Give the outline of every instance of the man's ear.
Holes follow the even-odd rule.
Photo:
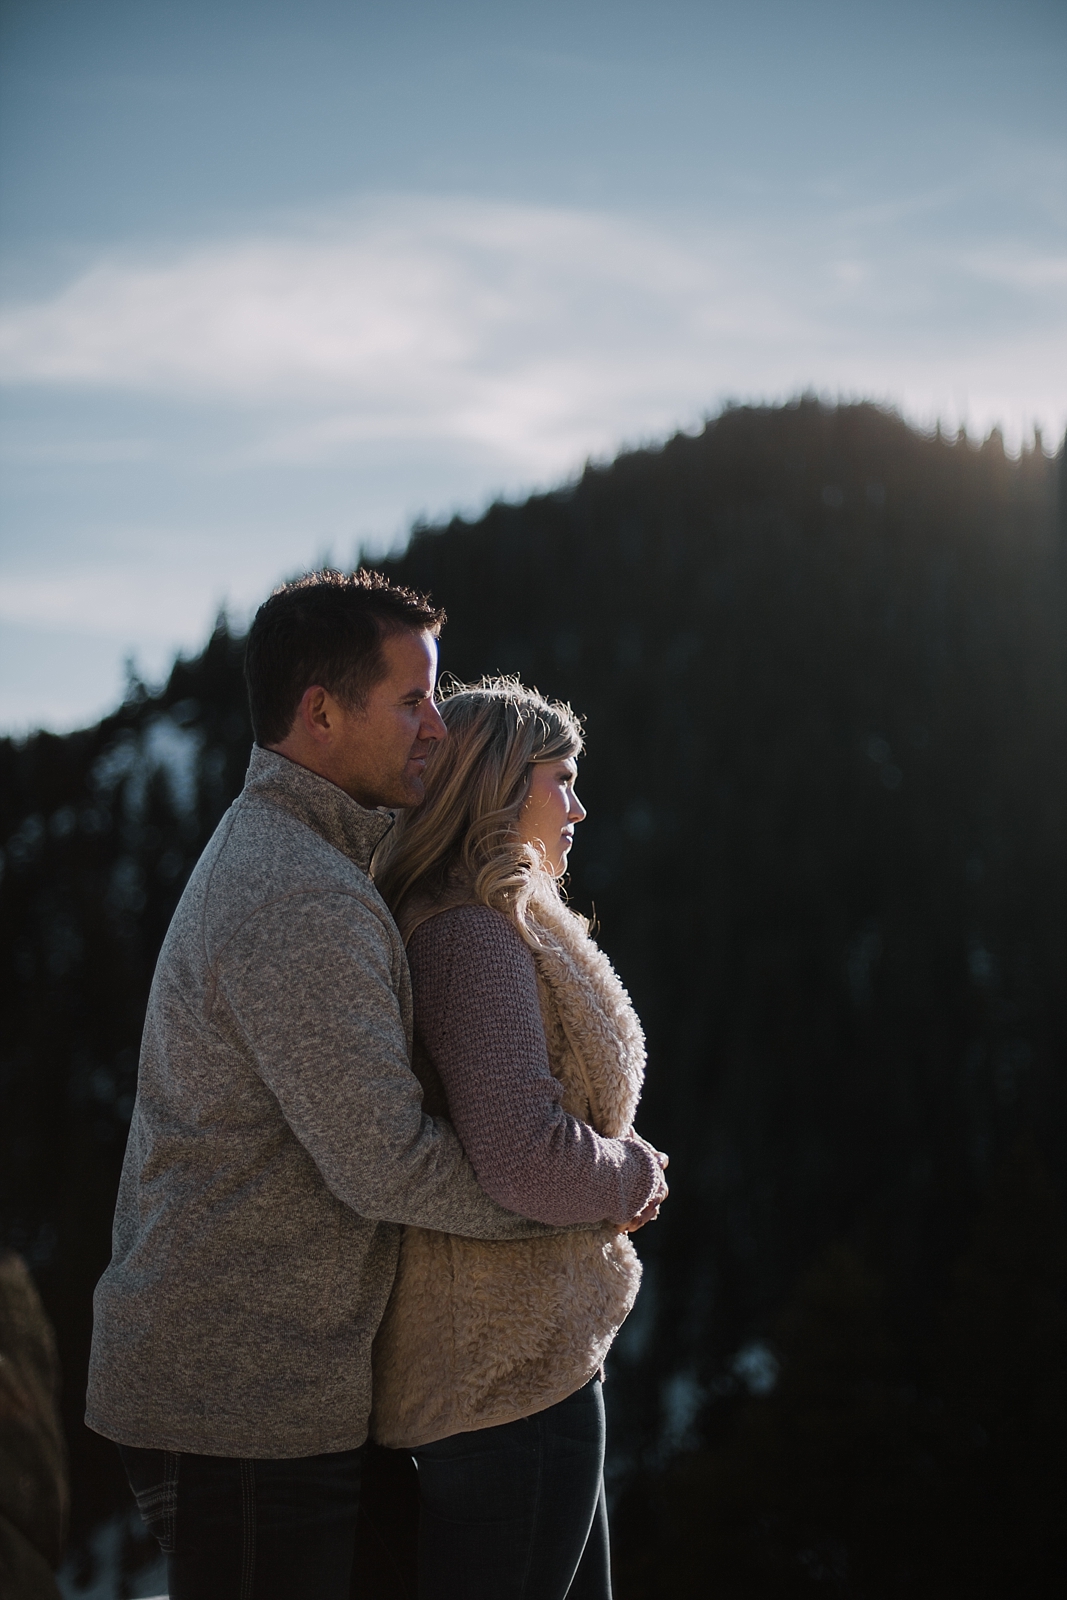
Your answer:
[[[338,722],[339,707],[334,699],[322,685],[313,685],[304,692],[298,707],[297,718],[307,735],[320,744],[329,742]]]

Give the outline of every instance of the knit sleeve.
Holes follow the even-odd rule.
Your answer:
[[[607,1221],[622,1224],[636,1217],[656,1194],[662,1180],[657,1162],[644,1146],[629,1139],[607,1139],[561,1109],[562,1087],[551,1074],[540,1010],[533,956],[512,923],[489,907],[463,906],[440,912],[419,926],[409,943],[417,1035],[442,1080],[454,1126],[484,1190],[499,1203],[531,1219],[553,1224]]]

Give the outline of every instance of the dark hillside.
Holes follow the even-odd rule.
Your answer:
[[[980,1200],[1017,1132],[1031,1128],[1063,1194],[1067,1063],[1067,574],[1056,534],[1054,465],[1039,453],[1011,462],[996,434],[982,446],[921,436],[874,408],[804,405],[728,412],[702,433],[588,472],[572,490],[419,534],[391,571],[449,605],[444,662],[460,676],[514,669],[589,714],[582,794],[591,811],[574,854],[572,899],[590,908],[648,1026],[652,1065],[643,1123],[673,1153],[671,1213],[641,1241],[654,1287],[621,1343],[614,1374],[626,1415],[619,1455],[657,1460],[666,1444],[721,1426],[749,1354],[760,1354],[799,1275],[834,1241],[846,1240],[880,1272],[906,1384],[919,1373],[952,1260],[965,1248]]]
[[[513,670],[587,714],[582,796],[591,811],[573,856],[572,901],[595,914],[650,1035],[650,1073],[642,1129],[672,1153],[672,1197],[661,1221],[641,1235],[648,1287],[613,1359],[616,1464],[628,1512],[619,1521],[623,1596],[741,1595],[950,1593],[918,1576],[955,1571],[951,1551],[971,1549],[976,1596],[1019,1535],[1019,1520],[974,1519],[973,1507],[1022,1454],[1062,1481],[1065,1431],[1047,1432],[1067,1389],[1062,1201],[1067,1174],[1067,572],[1056,508],[1056,465],[1038,450],[1010,460],[1000,442],[923,437],[875,407],[793,406],[726,411],[703,432],[590,469],[570,488],[416,535],[389,573],[432,592],[450,611],[441,665],[461,677]],[[240,780],[248,744],[236,641],[221,627],[202,656],[86,734],[3,744],[5,1008],[2,1215],[5,1236],[30,1256],[62,1341],[83,1528],[118,1492],[95,1445],[76,1424],[93,1280],[103,1264],[151,961],[185,874]],[[1007,1361],[1040,1371],[1040,1394],[993,1383],[994,1361],[964,1359],[969,1324]],[[1039,1505],[1027,1511],[1033,1595],[1060,1550]],[[1033,1350],[1002,1306],[1021,1297],[1036,1310]],[[1004,1261],[1018,1255],[1020,1279],[1007,1292]]]

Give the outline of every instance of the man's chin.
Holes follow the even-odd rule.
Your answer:
[[[426,795],[421,770],[409,771],[405,770],[388,781],[381,780],[372,788],[366,784],[359,792],[349,789],[350,793],[368,808],[407,809],[420,804]]]
[[[419,805],[425,797],[425,788],[421,775],[405,775],[403,779],[398,782],[394,794],[385,804],[393,808],[406,809]]]

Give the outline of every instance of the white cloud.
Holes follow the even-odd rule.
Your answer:
[[[348,394],[410,407],[414,387],[430,407],[439,388],[496,366],[516,342],[540,332],[559,342],[559,319],[595,295],[594,317],[603,321],[603,295],[636,294],[653,304],[666,294],[690,302],[706,288],[707,271],[670,241],[649,239],[625,220],[543,209],[429,201],[380,205],[350,226],[313,230],[311,236],[229,240],[184,252],[168,262],[105,260],[46,302],[11,307],[0,320],[0,363],[7,381],[122,387],[160,393],[233,398],[248,402]]]
[[[91,636],[110,638],[126,633],[142,644],[150,643],[156,630],[160,606],[161,573],[136,563],[126,566],[108,560],[83,569],[68,569],[59,576],[39,571],[0,574],[0,622],[22,626],[32,625],[56,631],[71,630]],[[165,564],[167,632],[176,637],[197,635],[208,621],[201,576],[192,564],[175,561]],[[159,542],[150,535],[153,547]]]
[[[942,193],[851,209],[839,195],[812,195],[806,212],[738,227],[464,200],[394,199],[279,226],[269,233],[99,260],[53,295],[9,304],[0,314],[0,370],[14,391],[4,456],[10,506],[0,565],[0,726],[85,723],[115,698],[124,654],[132,649],[151,678],[163,675],[175,647],[198,648],[223,598],[243,617],[279,578],[323,558],[350,559],[361,537],[381,548],[422,510],[434,515],[561,479],[584,459],[694,423],[726,397],[772,399],[804,390],[897,403],[914,421],[1005,425],[1010,442],[1039,421],[1051,441],[1067,423],[1067,321],[1063,256],[1050,232],[977,231],[938,239],[933,222],[952,201]]]
[[[991,249],[975,253],[967,264],[975,276],[1025,291],[1058,291],[1061,295],[1067,288],[1067,250],[1058,254],[1049,254],[1037,251],[1022,254],[1016,250]]]
[[[50,299],[9,305],[0,318],[0,369],[8,384],[134,392],[263,413],[255,443],[238,447],[243,461],[339,459],[356,444],[389,441],[474,447],[509,471],[552,476],[593,452],[694,420],[725,395],[775,397],[810,385],[824,392],[888,395],[915,413],[944,409],[982,425],[1000,419],[1016,432],[1035,417],[1056,428],[1064,420],[1067,325],[1061,258],[1009,242],[952,248],[921,244],[880,213],[827,209],[776,228],[696,229],[601,213],[474,201],[408,198],[382,201],[340,218],[306,221],[257,238],[218,240],[159,259],[115,257],[98,263]],[[998,297],[995,316],[969,314],[960,304],[976,294]]]

